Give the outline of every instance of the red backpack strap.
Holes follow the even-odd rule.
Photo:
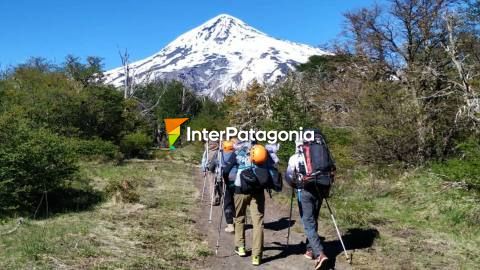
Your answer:
[[[305,161],[306,175],[309,176],[312,174],[312,167],[310,151],[310,146],[308,145],[304,145],[303,150],[305,158]]]

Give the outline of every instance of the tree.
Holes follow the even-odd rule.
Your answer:
[[[15,113],[0,114],[0,215],[9,212],[26,210],[32,212],[42,196],[49,192],[66,187],[77,171],[76,155],[69,147],[64,139],[43,128],[33,129],[29,122]]]
[[[238,91],[230,93],[226,98],[226,102],[230,121],[230,124],[236,126],[241,129],[258,129],[261,127],[265,120],[271,117],[272,111],[269,105],[271,94],[267,88],[255,80],[246,87],[245,91]]]
[[[201,109],[201,103],[199,98],[192,91],[188,89],[181,83],[177,81],[164,82],[159,81],[138,85],[137,85],[134,94],[130,99],[135,100],[137,103],[141,116],[145,118],[149,123],[158,143],[164,136],[163,132],[164,118],[171,118],[184,117],[191,118],[199,113]]]
[[[389,164],[393,162],[416,163],[416,152],[418,145],[417,135],[415,131],[416,127],[415,118],[411,115],[415,113],[415,109],[409,101],[409,92],[397,82],[374,82],[366,83],[359,94],[359,101],[355,108],[355,112],[352,116],[352,119],[356,124],[355,142],[354,149],[360,160],[367,163],[384,164]]]
[[[78,128],[80,136],[84,138],[100,137],[101,139],[114,141],[118,143],[124,131],[124,120],[123,116],[124,110],[124,101],[120,92],[112,87],[102,86],[89,86],[83,89],[83,93],[78,110],[78,116],[76,122],[73,124]]]
[[[450,83],[453,84],[453,90],[459,94],[463,99],[463,103],[457,111],[457,117],[455,122],[457,122],[458,118],[464,116],[473,122],[476,126],[480,125],[480,85],[477,80],[480,76],[480,54],[477,49],[480,49],[480,37],[475,35],[476,29],[468,24],[468,16],[463,17],[458,14],[449,14],[445,20],[445,25],[447,33],[447,39],[443,42],[443,46],[449,57],[456,72],[456,76],[451,76]]]
[[[207,97],[205,97],[201,104],[201,108],[200,112],[196,115],[192,117],[191,121],[189,122],[189,126],[194,130],[200,130],[204,128],[207,130],[223,130],[227,127],[229,123],[229,119],[227,119],[227,110],[228,106],[224,102],[218,103],[212,100]]]
[[[93,85],[101,83],[103,78],[103,68],[102,59],[98,57],[93,57],[91,56],[86,58],[87,64],[80,63],[79,58],[71,55],[67,55],[64,65],[64,70],[68,77],[72,79],[81,83],[83,87],[87,87]]]
[[[404,102],[410,102],[414,109],[414,113],[410,115],[416,123],[417,161],[422,162],[428,158],[443,155],[452,144],[453,139],[460,127],[455,124],[456,115],[460,108],[471,108],[472,98],[462,98],[462,88],[452,80],[456,69],[455,58],[463,54],[457,51],[456,56],[452,56],[452,48],[445,45],[452,39],[445,19],[446,15],[456,12],[462,6],[460,1],[452,0],[391,0],[387,11],[377,5],[354,12],[347,13],[346,17],[349,23],[349,32],[353,41],[349,49],[372,68],[367,73],[372,74],[370,81],[398,81],[407,91],[409,98]],[[358,73],[365,73],[365,70],[359,70]]]

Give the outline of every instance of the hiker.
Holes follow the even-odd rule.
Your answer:
[[[202,157],[201,168],[202,171],[207,177],[214,187],[214,196],[213,205],[216,206],[220,205],[220,199],[221,188],[220,183],[215,183],[215,173],[217,165],[217,160],[219,149],[219,142],[215,141],[206,141],[206,148],[207,148],[204,152]]]
[[[226,223],[227,225],[224,232],[234,233],[234,227],[233,220],[235,215],[234,194],[234,183],[236,176],[238,167],[236,161],[236,156],[234,150],[235,139],[231,139],[233,140],[223,142],[222,167],[223,176],[223,180],[225,184],[224,201],[224,211]]]
[[[250,142],[240,142],[235,145],[236,160],[238,167],[234,185],[235,191],[234,201],[235,203],[235,253],[242,257],[246,256],[245,239],[245,219],[247,206],[249,205],[253,228],[252,251],[252,264],[256,266],[261,264],[263,249],[263,221],[265,209],[265,189],[273,189],[276,191],[281,191],[281,178],[276,169],[277,163],[268,152],[264,146]]]
[[[315,269],[319,269],[325,264],[328,259],[323,250],[324,249],[318,232],[318,221],[320,209],[323,199],[327,197],[329,193],[330,187],[334,180],[336,168],[334,160],[329,150],[326,142],[319,129],[314,129],[314,140],[297,142],[296,153],[291,156],[289,160],[285,178],[292,188],[297,189],[297,199],[301,217],[307,239],[307,249],[304,256],[310,259],[315,259]]]

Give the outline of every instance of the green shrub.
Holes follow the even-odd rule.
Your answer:
[[[451,181],[464,181],[469,189],[474,189],[480,192],[480,141],[473,139],[471,139],[457,145],[457,149],[459,157],[446,160],[445,162],[439,162],[431,164],[431,168],[434,173],[438,174],[446,180]]]
[[[342,128],[334,128],[326,126],[322,126],[321,130],[325,136],[331,152],[336,162],[337,168],[340,170],[349,169],[353,169],[356,163],[353,156],[353,145],[354,147],[353,133],[351,130]]]
[[[287,141],[288,142],[283,142],[280,144],[280,148],[277,154],[282,164],[283,165],[287,166],[288,164],[289,158],[294,154],[296,150],[295,146],[295,142]]]
[[[49,192],[65,185],[73,178],[78,169],[76,161],[76,156],[67,144],[64,138],[58,136],[45,129],[32,130],[25,120],[23,120],[11,114],[5,114],[0,117],[0,214],[4,214],[10,211],[23,210],[31,211],[35,204],[38,204],[40,198],[44,192]]]
[[[149,151],[148,151],[152,144],[152,140],[146,134],[139,132],[134,132],[136,133],[131,133],[124,136],[121,141],[120,148],[121,152],[128,158],[137,157],[144,158],[148,156]]]
[[[226,107],[221,103],[217,103],[207,98],[202,103],[202,107],[201,112],[191,118],[188,124],[192,130],[201,130],[204,128],[207,130],[224,130],[228,126],[228,122],[226,112]]]
[[[105,141],[98,138],[95,138],[91,140],[86,140],[74,138],[68,140],[70,146],[74,152],[78,154],[82,158],[91,160],[96,159],[108,160],[121,159],[121,155],[119,151],[119,147],[110,141]]]
[[[418,162],[419,139],[417,135],[416,124],[417,115],[414,107],[411,103],[408,93],[398,84],[390,82],[384,82],[380,83],[370,83],[360,95],[356,110],[357,110],[352,119],[356,126],[354,150],[362,162],[372,164],[391,164],[399,162],[410,164]]]

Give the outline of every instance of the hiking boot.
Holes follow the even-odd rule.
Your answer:
[[[304,255],[304,257],[310,260],[313,260],[314,259],[314,255],[312,250],[311,249],[307,249],[307,250]]]
[[[216,195],[214,199],[213,207],[214,206],[219,206],[220,204],[220,200],[221,202],[220,196]]]
[[[237,255],[241,257],[245,257],[247,255],[246,252],[246,251],[245,247],[235,247],[235,250],[234,250]]]
[[[261,264],[261,256],[252,256],[252,265],[257,266]]]
[[[227,224],[227,227],[225,228],[225,232],[229,233],[233,233],[235,232],[234,227],[234,225],[232,224]]]
[[[323,252],[321,252],[317,259],[315,263],[315,270],[321,269],[321,267],[322,267],[327,263],[325,262],[329,259],[328,258]]]

